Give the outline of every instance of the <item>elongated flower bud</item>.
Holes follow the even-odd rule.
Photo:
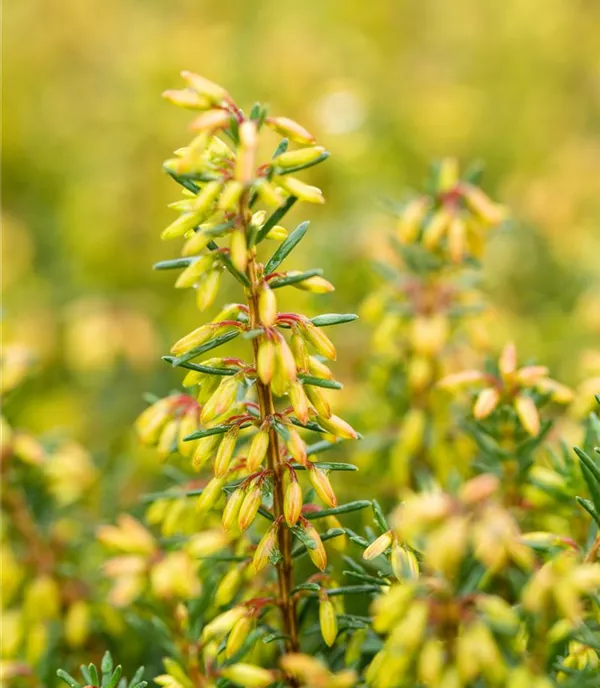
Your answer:
[[[335,507],[337,504],[337,499],[329,479],[325,472],[316,467],[312,467],[308,472],[308,476],[312,486],[317,494],[326,505],[330,507]]]
[[[240,125],[239,130],[240,145],[238,150],[238,154],[235,171],[235,179],[246,186],[252,182],[255,176],[257,137],[256,123],[250,120],[246,120]]]
[[[238,527],[242,532],[248,528],[253,522],[255,518],[262,501],[262,490],[260,486],[256,484],[254,486],[250,487],[242,502],[238,516]]]
[[[275,368],[275,346],[272,340],[265,337],[260,340],[258,348],[257,367],[258,376],[263,384],[268,385],[272,380]]]
[[[419,566],[414,552],[404,548],[396,542],[392,544],[391,559],[392,569],[395,575],[398,580],[414,580],[418,578],[419,574]]]
[[[269,562],[270,558],[277,549],[277,538],[278,524],[274,523],[263,536],[260,541],[255,552],[252,562],[253,571],[256,573],[260,572]]]
[[[259,316],[262,324],[266,327],[271,327],[275,324],[277,316],[277,302],[275,294],[269,287],[266,282],[263,282],[260,290],[258,304]]]
[[[461,188],[467,204],[471,208],[473,212],[490,225],[494,225],[502,222],[505,217],[505,210],[499,205],[495,203],[479,188],[469,184],[462,184]]]
[[[290,341],[290,346],[297,368],[302,371],[306,371],[309,369],[310,359],[307,345],[304,339],[300,333],[294,332]]]
[[[326,418],[330,418],[332,414],[331,407],[324,395],[318,387],[311,385],[306,385],[304,388],[306,394],[308,398],[320,417]]]
[[[241,605],[238,605],[217,616],[213,619],[203,628],[201,636],[202,641],[206,642],[213,638],[217,638],[222,637],[231,631],[231,630],[240,619],[244,618],[247,614],[247,608]]]
[[[386,549],[392,545],[393,538],[391,531],[387,531],[381,535],[372,543],[367,547],[363,553],[363,558],[366,560],[372,560],[384,553]]]
[[[279,225],[274,225],[269,231],[266,236],[266,239],[278,241],[283,241],[289,235],[288,230],[283,227]]]
[[[296,416],[301,423],[305,424],[308,422],[309,408],[307,396],[301,383],[297,381],[290,386],[289,391],[290,400]]]
[[[194,204],[194,211],[201,214],[205,217],[207,217],[211,211],[221,191],[223,184],[221,181],[211,181],[206,183],[199,193]]]
[[[190,129],[195,132],[206,131],[213,132],[227,127],[230,123],[231,115],[225,110],[210,110],[198,116],[190,125]]]
[[[304,465],[308,462],[305,444],[297,430],[291,426],[287,426],[288,439],[286,439],[286,445],[292,457],[299,463]]]
[[[282,153],[272,160],[272,165],[285,169],[309,164],[321,158],[325,152],[325,148],[321,146],[313,146],[311,147],[304,148],[297,150],[287,151]]]
[[[237,524],[239,516],[240,509],[246,495],[246,491],[238,487],[230,496],[225,506],[222,516],[222,526],[225,531],[233,530]]]
[[[261,200],[267,205],[275,208],[280,206],[283,202],[283,198],[278,191],[276,187],[265,179],[260,179],[255,183],[254,187]]]
[[[343,439],[357,439],[358,437],[356,432],[347,422],[335,415],[331,415],[329,418],[319,417],[319,424],[328,432]]]
[[[228,431],[224,436],[219,446],[215,460],[214,467],[215,476],[219,478],[225,476],[228,469],[236,446],[239,429],[236,425]]]
[[[249,473],[252,473],[258,469],[264,461],[269,445],[270,438],[268,428],[260,429],[253,438],[249,449],[246,461],[246,467]]]
[[[503,378],[511,378],[516,371],[517,363],[517,352],[514,342],[510,342],[505,345],[501,354],[498,365],[500,373]]]
[[[222,269],[215,269],[208,272],[203,280],[198,285],[196,291],[196,304],[199,310],[203,312],[204,311],[211,307],[215,300],[220,286],[222,275]]]
[[[225,650],[225,655],[228,660],[232,657],[241,649],[254,627],[254,619],[249,613],[247,615],[241,618],[233,627],[228,637]]]
[[[229,570],[220,581],[215,592],[214,602],[216,607],[221,607],[229,605],[233,600],[240,589],[243,579],[242,571],[240,567],[236,567]]]
[[[295,381],[297,376],[296,365],[293,355],[287,342],[283,336],[280,336],[276,341],[275,346],[277,365],[281,372],[288,385]]]
[[[198,415],[197,408],[192,408],[184,414],[179,423],[177,443],[178,450],[181,455],[185,457],[191,457],[195,448],[194,442],[184,441],[184,438],[196,430],[198,426]]]
[[[180,107],[191,109],[196,109],[200,110],[209,108],[211,104],[209,99],[202,96],[191,88],[186,89],[176,90],[167,90],[163,92],[162,96],[169,102]]]
[[[186,288],[191,287],[200,282],[207,272],[214,265],[214,258],[209,255],[205,255],[192,262],[179,276],[175,283],[175,288]]]
[[[229,376],[222,380],[217,389],[203,407],[201,414],[201,419],[202,423],[206,423],[224,414],[232,406],[235,401],[239,384],[236,376]]]
[[[466,226],[464,221],[461,217],[455,216],[449,224],[448,233],[448,248],[450,257],[454,263],[460,263],[464,258],[466,247]]]
[[[301,290],[316,294],[323,294],[335,291],[334,285],[321,276],[315,275],[299,282],[295,282],[292,286]],[[291,270],[288,274],[289,276],[292,272]]]
[[[316,545],[315,549],[308,548],[308,553],[310,558],[313,563],[319,570],[324,571],[327,565],[327,555],[323,543],[319,534],[311,523],[306,520],[303,524],[306,536],[310,538]]]
[[[540,431],[540,419],[538,411],[532,398],[518,393],[514,401],[515,410],[523,428],[532,436],[537,436]]]
[[[450,214],[446,210],[442,209],[434,213],[423,231],[423,245],[430,250],[435,249],[440,243],[446,231],[451,218]]]
[[[270,685],[275,681],[275,675],[273,671],[258,667],[254,665],[242,663],[237,663],[225,668],[221,669],[221,675],[236,684],[248,688],[265,688]]]
[[[221,435],[209,435],[198,440],[194,452],[192,460],[192,464],[195,470],[199,471],[214,454],[221,439]]]
[[[321,634],[326,644],[330,647],[334,644],[338,631],[337,615],[333,603],[325,595],[319,599],[319,619]]]
[[[204,212],[195,210],[194,211],[182,214],[161,233],[161,240],[168,240],[182,236],[197,226],[202,220],[204,216]]]
[[[164,426],[170,417],[173,402],[171,397],[166,397],[153,404],[144,410],[137,419],[135,423],[135,428],[141,441],[145,444],[153,444],[157,441]]]
[[[286,522],[289,527],[293,527],[300,518],[303,501],[302,498],[302,490],[299,483],[296,479],[291,479],[286,489],[284,496],[284,515]]]
[[[229,180],[225,185],[218,202],[219,209],[225,212],[235,212],[238,208],[240,199],[244,190],[244,186],[240,181],[234,180]]]
[[[498,404],[500,397],[500,395],[497,389],[491,387],[480,391],[473,409],[473,414],[477,419],[481,420],[489,416],[494,411]]]
[[[245,232],[241,229],[236,229],[231,233],[230,244],[230,257],[233,264],[236,269],[241,272],[245,272],[247,265],[247,248]]]
[[[200,346],[209,340],[212,336],[215,329],[214,324],[210,323],[196,329],[173,344],[170,351],[175,355],[180,355]]]
[[[309,185],[302,181],[296,178],[287,176],[285,177],[278,177],[272,180],[291,195],[295,196],[301,200],[310,203],[323,204],[325,201],[322,191],[317,187]]]
[[[205,97],[215,104],[219,104],[223,101],[231,100],[231,98],[226,90],[219,85],[201,76],[187,70],[182,70],[181,75],[188,86],[201,96]]]
[[[330,339],[321,329],[317,327],[311,322],[307,320],[302,324],[306,338],[312,345],[319,354],[330,360],[335,360],[337,354],[334,346]]]
[[[172,420],[165,425],[160,435],[157,446],[157,451],[160,457],[165,458],[174,451],[177,446],[178,428],[180,424],[176,421]]]
[[[285,117],[269,117],[265,120],[267,125],[283,136],[288,138],[295,142],[303,144],[310,144],[314,143],[315,139],[306,129],[292,119]]]
[[[222,488],[224,484],[224,480],[220,478],[213,478],[204,488],[202,493],[199,498],[196,505],[198,513],[205,513],[211,510],[215,506],[222,494]]]
[[[211,236],[200,228],[187,240],[182,249],[182,255],[186,257],[200,254],[206,247],[211,240]]]
[[[332,380],[334,376],[330,369],[322,362],[317,358],[313,356],[309,356],[309,372],[316,377],[320,377],[325,379]]]

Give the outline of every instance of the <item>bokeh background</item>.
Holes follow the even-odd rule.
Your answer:
[[[502,3],[473,0],[286,1],[128,0],[22,0],[4,6],[3,74],[4,80],[2,252],[3,272],[2,326],[4,342],[28,347],[38,359],[38,374],[10,401],[9,419],[38,433],[69,436],[86,446],[100,470],[119,477],[119,490],[98,487],[100,513],[108,519],[117,506],[136,503],[138,492],[158,475],[155,457],[139,449],[130,428],[148,390],[162,395],[177,383],[176,375],[158,357],[200,320],[190,295],[172,291],[173,274],[152,272],[152,262],[176,255],[176,246],[162,244],[157,236],[172,216],[165,205],[179,196],[174,184],[161,172],[161,162],[188,139],[187,114],[161,101],[160,92],[180,85],[178,72],[185,67],[221,83],[247,108],[257,99],[305,124],[332,153],[331,161],[308,177],[325,190],[327,206],[297,210],[294,219],[313,219],[312,239],[299,252],[300,267],[322,267],[337,286],[335,295],[317,299],[298,293],[295,305],[311,312],[356,310],[374,281],[369,260],[383,254],[393,222],[385,213],[385,198],[400,198],[406,186],[419,186],[430,159],[447,155],[487,163],[483,187],[512,208],[516,221],[511,230],[491,239],[486,259],[485,287],[497,309],[492,333],[499,346],[507,339],[516,340],[525,358],[534,354],[562,380],[574,385],[600,368],[600,251],[600,4],[592,0],[506,0]],[[362,323],[334,335],[341,351],[337,374],[350,388],[359,380],[367,353],[368,328]]]

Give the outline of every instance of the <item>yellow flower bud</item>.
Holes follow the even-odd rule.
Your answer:
[[[215,592],[214,604],[218,607],[223,607],[229,605],[234,599],[241,587],[243,580],[242,570],[238,567],[237,567],[227,571],[219,583]]]
[[[203,251],[211,240],[211,235],[199,228],[186,242],[182,248],[182,256],[186,257],[198,255]]]
[[[211,103],[209,99],[200,95],[192,89],[184,89],[180,90],[165,90],[161,96],[171,103],[180,107],[191,109],[207,109]]]
[[[292,457],[299,463],[304,465],[307,461],[306,446],[300,435],[296,429],[289,424],[286,428],[288,434],[288,438],[286,441],[286,445]]]
[[[499,403],[500,395],[497,389],[490,387],[481,391],[478,396],[473,409],[473,414],[476,419],[481,420],[489,416],[495,409]]]
[[[299,282],[296,282],[291,285],[298,289],[312,293],[319,294],[323,294],[333,292],[335,289],[334,285],[324,278],[318,275],[314,275]],[[288,271],[288,276],[293,275],[295,271]]]
[[[446,343],[449,333],[449,325],[447,317],[443,314],[435,314],[430,316],[418,316],[414,318],[411,324],[410,339],[412,346],[416,353],[426,356],[433,356],[439,353]]]
[[[226,432],[219,446],[215,460],[214,467],[215,477],[220,478],[226,475],[234,453],[239,432],[239,427],[235,426]]]
[[[405,548],[395,542],[392,544],[391,557],[391,563],[394,574],[398,580],[416,580],[419,576],[419,565],[414,552]]]
[[[252,473],[258,469],[264,461],[269,445],[270,438],[269,435],[269,428],[260,429],[253,438],[251,442],[246,461],[246,467],[249,473]]]
[[[304,529],[306,536],[310,538],[315,543],[316,547],[315,549],[307,548],[310,559],[319,570],[324,571],[327,564],[327,556],[326,551],[320,536],[314,527],[310,522],[304,522]]]
[[[205,643],[214,638],[220,638],[229,633],[238,621],[247,615],[247,608],[241,605],[238,605],[220,614],[210,621],[203,629],[201,635],[202,642]]]
[[[330,647],[334,644],[338,631],[337,615],[333,603],[325,595],[319,599],[319,619],[321,634],[326,644]]]
[[[218,203],[219,209],[225,212],[234,212],[238,210],[239,202],[244,190],[244,186],[240,181],[234,180],[229,180],[225,185]]]
[[[269,562],[270,558],[277,548],[277,532],[278,528],[277,524],[273,524],[264,534],[256,548],[252,562],[252,568],[255,573],[259,573]]]
[[[181,419],[178,426],[177,448],[181,455],[189,458],[193,453],[195,446],[193,441],[184,441],[184,438],[198,429],[198,412],[196,408],[192,408],[185,413]]]
[[[282,241],[287,238],[288,234],[288,230],[283,227],[279,225],[274,225],[269,231],[266,236],[266,239],[278,241]]]
[[[15,433],[12,438],[12,452],[24,462],[30,465],[42,465],[46,453],[42,444],[32,436],[19,431]],[[162,413],[168,414],[168,403],[166,403],[162,410],[154,408],[157,404],[150,407],[135,421],[141,439],[142,435],[138,426],[145,413],[146,415],[146,425],[145,432],[146,436],[152,435],[153,423],[162,423]]]
[[[195,211],[182,214],[163,231],[160,238],[163,240],[167,240],[179,237],[194,229],[202,220],[205,216],[204,212],[193,210]]]
[[[286,137],[295,142],[303,144],[312,144],[315,142],[315,138],[303,127],[292,119],[285,117],[268,117],[266,120],[266,124],[282,136]]]
[[[500,373],[503,378],[511,377],[516,372],[517,358],[517,352],[514,343],[510,342],[504,348],[501,354],[498,365]]]
[[[235,268],[239,271],[243,273],[246,271],[247,263],[247,247],[245,231],[240,228],[238,229],[234,229],[230,236],[230,258]]]
[[[235,655],[241,648],[253,629],[255,622],[253,617],[248,614],[240,619],[233,627],[228,637],[225,650],[225,656],[228,660]]]
[[[491,201],[489,197],[480,189],[470,184],[460,184],[467,204],[473,212],[490,225],[496,225],[503,221],[505,217],[505,212],[503,208],[497,204]]]
[[[445,233],[451,219],[450,215],[445,209],[440,209],[434,213],[428,222],[423,232],[423,244],[427,249],[432,250],[436,248],[440,243]]]
[[[290,341],[290,347],[297,369],[303,371],[309,370],[310,360],[308,349],[305,340],[298,332],[294,332]]]
[[[194,132],[199,132],[206,131],[212,132],[229,127],[231,116],[226,110],[208,110],[194,119],[190,125],[190,130]]]
[[[272,160],[272,165],[285,169],[298,166],[309,164],[319,159],[325,151],[325,148],[321,146],[314,146],[296,150],[286,151],[282,153]]]
[[[438,188],[440,192],[447,192],[453,189],[457,184],[459,180],[459,171],[458,162],[456,158],[447,157],[440,161],[438,179]]]
[[[331,415],[329,418],[319,417],[319,424],[328,432],[342,439],[357,439],[358,437],[356,432],[347,422],[335,415]]]
[[[272,340],[266,337],[261,339],[258,346],[257,367],[257,371],[259,378],[263,384],[268,385],[272,380],[275,368],[275,346]]]
[[[200,283],[201,283],[214,263],[214,259],[212,255],[204,255],[197,259],[189,265],[186,268],[179,276],[175,284],[175,288],[188,288]]]
[[[337,499],[332,486],[325,472],[318,468],[313,466],[308,472],[308,476],[312,486],[317,494],[326,505],[330,507],[335,507],[337,504]]]
[[[282,204],[283,200],[282,196],[278,193],[278,189],[264,178],[256,181],[254,187],[261,200],[267,205],[271,207],[278,207]]]
[[[301,488],[297,480],[290,480],[284,495],[284,515],[286,522],[289,527],[293,527],[297,522],[300,516],[303,503],[302,492]]]
[[[236,399],[239,383],[238,379],[235,375],[226,377],[222,380],[219,386],[206,403],[202,409],[200,417],[203,425],[219,417],[231,409]]]
[[[117,526],[106,525],[100,526],[97,531],[97,537],[100,542],[106,546],[121,550],[128,553],[132,553],[147,555],[151,554],[155,551],[156,545],[154,538],[150,532],[136,519],[126,514],[121,514],[117,519]]]
[[[291,350],[284,337],[280,335],[275,342],[276,364],[278,370],[287,384],[285,386],[286,391],[290,383],[295,382],[297,375],[296,364]]]
[[[262,668],[250,664],[238,663],[225,668],[221,669],[221,675],[231,681],[245,688],[265,688],[270,685],[275,681],[275,675],[273,671]]]
[[[205,513],[211,510],[219,500],[222,494],[222,488],[225,482],[223,478],[218,478],[214,477],[203,489],[203,491],[198,500],[196,506],[198,513]]]
[[[181,75],[188,86],[201,96],[209,99],[213,104],[218,104],[232,99],[225,89],[219,85],[201,76],[187,70],[182,70]]]
[[[238,154],[235,171],[235,179],[246,186],[254,180],[255,174],[257,139],[256,123],[250,120],[245,120],[239,127],[240,146],[238,150]]]
[[[259,315],[262,325],[266,327],[271,327],[275,324],[277,316],[277,302],[275,294],[269,287],[266,282],[263,282],[260,291],[258,299],[258,307]]]
[[[333,375],[329,368],[323,363],[319,360],[313,356],[309,356],[309,362],[308,367],[309,371],[312,375],[326,379],[333,380]]]
[[[24,595],[23,610],[27,619],[31,621],[43,621],[53,619],[58,617],[60,606],[60,593],[59,588],[55,580],[46,574],[35,578],[27,585]]]
[[[221,440],[220,435],[211,435],[202,438],[197,441],[192,460],[192,465],[198,472],[212,456]]]
[[[436,638],[429,638],[424,643],[419,656],[417,671],[417,677],[424,685],[438,685],[440,681],[445,663],[445,655],[442,642]]]
[[[532,398],[519,393],[514,400],[514,404],[515,410],[521,424],[527,433],[533,436],[537,436],[540,431],[540,420],[538,411]]]
[[[428,205],[427,199],[423,197],[419,197],[410,201],[403,210],[399,218],[397,226],[397,236],[400,242],[408,244],[413,243],[418,238],[421,225],[426,213]]]
[[[146,408],[140,415],[135,422],[135,428],[141,441],[145,444],[151,445],[156,443],[165,425],[170,417],[173,402],[171,397],[166,397]]]
[[[464,220],[460,217],[456,216],[451,219],[448,229],[448,249],[451,260],[455,263],[460,263],[463,259],[465,254],[467,242],[466,227]]]
[[[312,345],[319,354],[330,360],[336,360],[336,351],[334,345],[325,333],[319,328],[309,321],[305,321],[302,325],[305,337]]]
[[[253,522],[262,503],[262,489],[256,482],[247,492],[241,504],[238,516],[238,526],[240,531],[245,531]]]
[[[222,275],[222,271],[220,268],[208,271],[201,282],[196,286],[196,305],[200,311],[205,311],[213,304],[218,292],[220,286]]]
[[[177,443],[179,423],[180,422],[172,420],[165,425],[160,435],[157,446],[157,452],[163,459],[169,456],[177,447]]]
[[[288,391],[293,409],[298,420],[305,425],[308,421],[309,411],[308,399],[303,386],[300,382],[296,381],[290,387]]]
[[[215,554],[225,548],[229,543],[229,537],[219,529],[215,529],[205,530],[190,537],[185,546],[185,550],[190,557],[195,558],[200,558]]]
[[[318,387],[311,385],[306,385],[304,388],[308,398],[321,418],[330,418],[332,414],[331,407],[322,391]]]
[[[485,374],[476,370],[467,370],[452,374],[451,374],[438,381],[437,386],[442,389],[445,389],[449,391],[454,391],[466,386],[485,380]]]
[[[381,535],[372,543],[367,547],[363,553],[363,558],[366,560],[373,560],[385,552],[393,543],[393,536],[391,531],[387,531]]]
[[[171,348],[171,353],[177,356],[187,352],[195,348],[200,346],[209,340],[212,336],[216,326],[212,323],[209,323],[201,326],[177,341]]]
[[[296,197],[303,201],[311,203],[321,204],[326,203],[322,191],[317,187],[309,185],[299,179],[289,176],[284,177],[276,177],[273,181],[291,195]]]

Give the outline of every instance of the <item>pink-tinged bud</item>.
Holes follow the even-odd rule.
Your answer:
[[[225,656],[228,660],[235,655],[242,647],[253,629],[255,622],[253,617],[249,614],[240,619],[233,627],[228,637],[225,652]]]
[[[549,372],[547,367],[536,365],[528,366],[517,369],[515,376],[515,380],[519,385],[526,386],[531,386],[541,379],[546,377]]]
[[[297,430],[291,426],[285,426],[289,437],[286,441],[286,445],[292,457],[300,464],[304,465],[308,462],[305,444]]]
[[[244,190],[244,186],[241,182],[234,180],[228,180],[219,199],[219,209],[225,212],[236,212],[239,207],[239,202]]]
[[[309,185],[298,179],[288,176],[284,177],[276,177],[273,181],[290,194],[305,202],[320,204],[326,203],[322,191],[317,187]]]
[[[291,285],[298,289],[312,293],[321,294],[329,293],[335,291],[334,285],[324,278],[317,275],[308,278],[300,282],[297,282]],[[289,271],[288,276],[292,275],[295,271]]]
[[[209,108],[211,103],[209,99],[205,97],[203,97],[192,89],[184,89],[180,90],[165,90],[161,96],[171,103],[180,107],[191,109],[196,109],[201,110]]]
[[[331,408],[323,393],[318,387],[311,385],[305,385],[305,391],[308,398],[320,417],[326,418],[330,418],[332,414]]]
[[[219,446],[214,464],[214,473],[217,478],[220,478],[226,475],[234,453],[239,432],[239,428],[236,426],[226,432]]]
[[[329,418],[319,417],[319,424],[328,432],[342,439],[357,439],[358,435],[356,432],[347,422],[335,415],[331,415]]]
[[[516,346],[511,342],[504,347],[499,360],[499,370],[502,377],[512,376],[511,375],[516,372],[517,360]]]
[[[262,490],[260,486],[255,483],[247,492],[241,505],[238,517],[238,528],[243,532],[252,524],[261,505],[262,501]]]
[[[285,169],[309,164],[319,159],[325,152],[325,148],[321,146],[314,146],[296,150],[286,151],[282,153],[272,160],[272,165]]]
[[[489,416],[496,408],[499,402],[500,396],[499,391],[495,388],[489,387],[481,391],[478,396],[473,409],[473,414],[475,418],[481,420]]]
[[[208,272],[207,272],[204,279],[199,283],[196,289],[196,305],[202,313],[212,306],[218,294],[222,276],[222,270],[219,268]]]
[[[161,240],[167,240],[182,236],[191,230],[192,230],[201,222],[205,215],[204,213],[195,210],[192,212],[185,213],[181,215],[165,229],[161,232]]]
[[[419,576],[419,566],[414,552],[404,548],[397,543],[393,543],[391,554],[391,563],[394,574],[398,580],[416,580]]]
[[[301,324],[304,329],[305,337],[312,345],[318,353],[330,360],[335,360],[337,355],[334,345],[325,333],[311,322],[307,320]]]
[[[225,506],[222,517],[222,527],[226,532],[234,529],[237,523],[240,509],[246,494],[245,490],[238,488],[230,496]]]
[[[171,353],[175,355],[180,355],[200,346],[209,340],[213,335],[215,327],[211,322],[196,329],[179,340],[171,346]]]
[[[467,242],[466,227],[464,220],[461,217],[455,216],[450,223],[448,230],[447,244],[451,260],[455,263],[460,263],[463,259],[465,254]]]
[[[315,543],[316,547],[315,549],[307,548],[308,553],[310,558],[313,563],[319,570],[324,571],[327,565],[327,556],[325,548],[319,534],[309,521],[303,522],[305,535]]]
[[[326,595],[319,598],[319,619],[321,634],[326,644],[330,647],[334,644],[338,631],[337,615],[333,604],[330,599],[329,600]]]
[[[207,131],[212,132],[226,128],[230,123],[231,114],[225,110],[210,110],[198,116],[190,125],[190,129],[195,132]]]
[[[305,425],[308,421],[309,413],[309,408],[307,396],[301,383],[297,381],[290,386],[289,391],[290,400],[294,411],[298,420]]]
[[[209,435],[211,436],[204,437],[198,440],[196,444],[192,460],[192,464],[195,470],[198,471],[202,468],[213,455],[221,439],[220,435]]]
[[[234,266],[238,271],[243,273],[246,271],[248,254],[247,253],[246,235],[243,229],[239,228],[240,229],[234,229],[230,236],[230,259]]]
[[[532,436],[537,436],[540,431],[540,420],[538,411],[532,398],[521,394],[516,396],[514,403],[514,407],[521,424],[528,434]]]
[[[246,461],[246,468],[249,473],[253,473],[262,465],[269,447],[270,438],[269,429],[265,428],[266,429],[261,429],[256,433],[251,442]]]
[[[297,480],[293,479],[289,483],[286,489],[284,497],[284,515],[286,522],[289,527],[293,527],[297,522],[300,517],[303,501],[302,490]]]
[[[258,309],[261,322],[265,327],[271,327],[275,324],[277,316],[277,300],[273,290],[270,289],[266,282],[262,283],[258,300]]]
[[[393,536],[391,531],[387,531],[381,535],[372,543],[366,548],[363,554],[363,558],[366,560],[372,560],[384,553],[393,543]]]
[[[209,399],[204,406],[201,413],[201,420],[203,424],[207,423],[222,415],[231,408],[236,399],[239,382],[235,375],[229,376],[222,380],[217,389]]]
[[[268,564],[271,557],[277,549],[277,538],[278,526],[277,522],[271,526],[263,536],[260,541],[255,552],[252,563],[252,566],[254,573],[259,573]]]
[[[197,93],[202,96],[208,99],[213,103],[218,104],[224,101],[230,101],[231,98],[226,90],[219,85],[201,76],[187,70],[180,72],[187,85]]]
[[[499,480],[494,474],[482,474],[464,483],[459,490],[459,497],[465,504],[474,504],[485,501],[496,493],[499,487]]]
[[[256,151],[258,140],[257,136],[256,123],[250,120],[246,120],[240,125],[239,130],[240,146],[238,150],[238,154],[235,171],[235,179],[240,182],[245,186],[253,182],[256,172]]]
[[[295,381],[297,376],[296,364],[291,350],[284,337],[280,336],[275,343],[277,364],[284,378],[289,384]]]
[[[275,208],[280,206],[283,201],[282,195],[278,192],[277,188],[265,179],[258,179],[255,184],[254,187],[261,200],[267,205]]]
[[[265,688],[271,685],[276,680],[276,676],[274,672],[254,665],[242,663],[237,663],[225,668],[221,669],[220,674],[230,681],[245,688]]]
[[[213,478],[204,488],[202,493],[199,498],[196,505],[198,513],[205,513],[211,510],[217,503],[223,493],[222,488],[224,484],[224,480],[219,478]]]
[[[258,376],[263,384],[268,385],[272,380],[275,368],[275,346],[272,340],[267,338],[261,338],[258,348],[257,367]]]
[[[294,332],[290,341],[290,346],[297,368],[302,371],[308,371],[310,363],[308,348],[304,339],[298,332]]]
[[[466,386],[480,382],[485,381],[485,374],[476,370],[467,370],[452,374],[451,374],[438,381],[437,386],[442,389],[445,389],[449,391],[454,391]]]
[[[461,189],[467,204],[473,212],[486,222],[492,225],[498,224],[504,220],[506,213],[503,207],[495,203],[479,188],[468,184],[461,184]]]
[[[312,486],[319,497],[327,506],[332,507],[337,506],[337,499],[329,479],[325,472],[316,467],[312,467],[308,472],[308,476]]]
[[[424,229],[422,238],[423,244],[427,249],[432,250],[438,247],[446,231],[451,219],[450,215],[445,209],[440,209],[433,214]]]
[[[302,126],[293,120],[286,117],[268,117],[266,120],[266,124],[281,135],[295,142],[303,144],[312,144],[315,142],[315,138]]]

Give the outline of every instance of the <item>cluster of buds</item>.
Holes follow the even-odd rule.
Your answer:
[[[552,658],[559,659],[566,638],[579,638],[574,647],[580,651],[562,667],[579,663],[586,669],[597,663],[597,655],[583,640],[595,624],[590,600],[600,589],[600,564],[585,563],[573,550],[548,550],[549,559],[544,563],[536,552],[541,541],[556,541],[549,533],[522,534],[510,513],[497,503],[498,480],[490,475],[482,475],[462,484],[455,496],[440,491],[409,495],[393,516],[393,526],[367,547],[363,557],[369,561],[388,556],[391,569],[400,582],[385,588],[373,606],[374,630],[385,636],[384,645],[366,671],[367,683],[378,688],[391,688],[420,684],[438,688],[447,686],[468,687],[478,682],[497,687],[520,686],[551,687],[560,675],[558,663],[553,665]],[[489,584],[492,579],[503,593],[490,593]]]
[[[331,471],[354,469],[351,465],[319,461],[319,454],[343,440],[358,438],[354,429],[332,411],[328,392],[341,388],[327,363],[336,359],[336,349],[324,328],[353,320],[356,315],[328,314],[313,317],[279,310],[276,290],[289,286],[320,294],[334,290],[319,270],[282,270],[280,266],[308,231],[308,221],[289,231],[280,224],[297,200],[323,203],[322,191],[290,175],[325,160],[328,154],[303,127],[286,118],[272,117],[258,104],[247,117],[224,89],[195,74],[183,72],[187,89],[165,93],[170,102],[202,112],[191,124],[195,139],[164,164],[166,170],[183,188],[183,199],[171,205],[181,214],[162,234],[162,239],[184,238],[181,258],[159,262],[156,269],[182,269],[175,287],[196,289],[196,305],[203,311],[214,304],[223,275],[228,273],[243,287],[244,301],[226,304],[214,318],[175,341],[165,361],[185,370],[185,394],[173,394],[150,405],[135,423],[142,443],[156,446],[163,458],[176,451],[189,460],[191,469],[202,474],[175,490],[153,496],[148,519],[160,524],[164,535],[191,533],[194,526],[209,524],[211,530],[192,534],[180,551],[161,553],[155,540],[127,522],[100,532],[100,539],[119,545],[123,529],[137,531],[144,551],[126,550],[126,556],[107,562],[108,575],[126,575],[116,590],[121,602],[138,594],[142,578],[167,580],[156,568],[171,570],[175,555],[182,558],[173,574],[181,598],[207,594],[206,612],[193,623],[202,627],[195,673],[202,686],[224,678],[239,686],[266,686],[284,677],[290,685],[299,685],[308,670],[256,657],[256,641],[266,626],[278,629],[285,658],[300,657],[300,605],[312,607],[318,590],[318,613],[324,648],[332,647],[338,635],[337,615],[344,609],[341,596],[328,597],[328,539],[336,550],[342,548],[345,532],[335,515],[359,507],[340,505],[329,476]],[[231,561],[215,588],[201,591],[192,581],[198,570],[187,559]],[[300,587],[294,572],[294,559],[306,555],[323,578]],[[269,162],[258,163],[259,142],[266,127],[283,137]],[[157,681],[161,685],[188,686],[191,668],[173,663]],[[214,349],[234,340],[247,342],[251,357],[215,356]],[[350,686],[348,675],[320,672],[319,686]],[[271,256],[263,257],[265,239],[279,242]],[[310,443],[308,433],[316,433],[318,440]]]
[[[467,172],[462,179],[456,159],[448,158],[443,160],[433,169],[430,184],[433,193],[420,195],[411,199],[402,207],[397,226],[397,239],[404,244],[416,244],[437,255],[443,260],[458,264],[469,258],[481,258],[485,242],[485,235],[489,229],[499,226],[507,217],[506,209],[494,202],[470,179],[472,175]]]

